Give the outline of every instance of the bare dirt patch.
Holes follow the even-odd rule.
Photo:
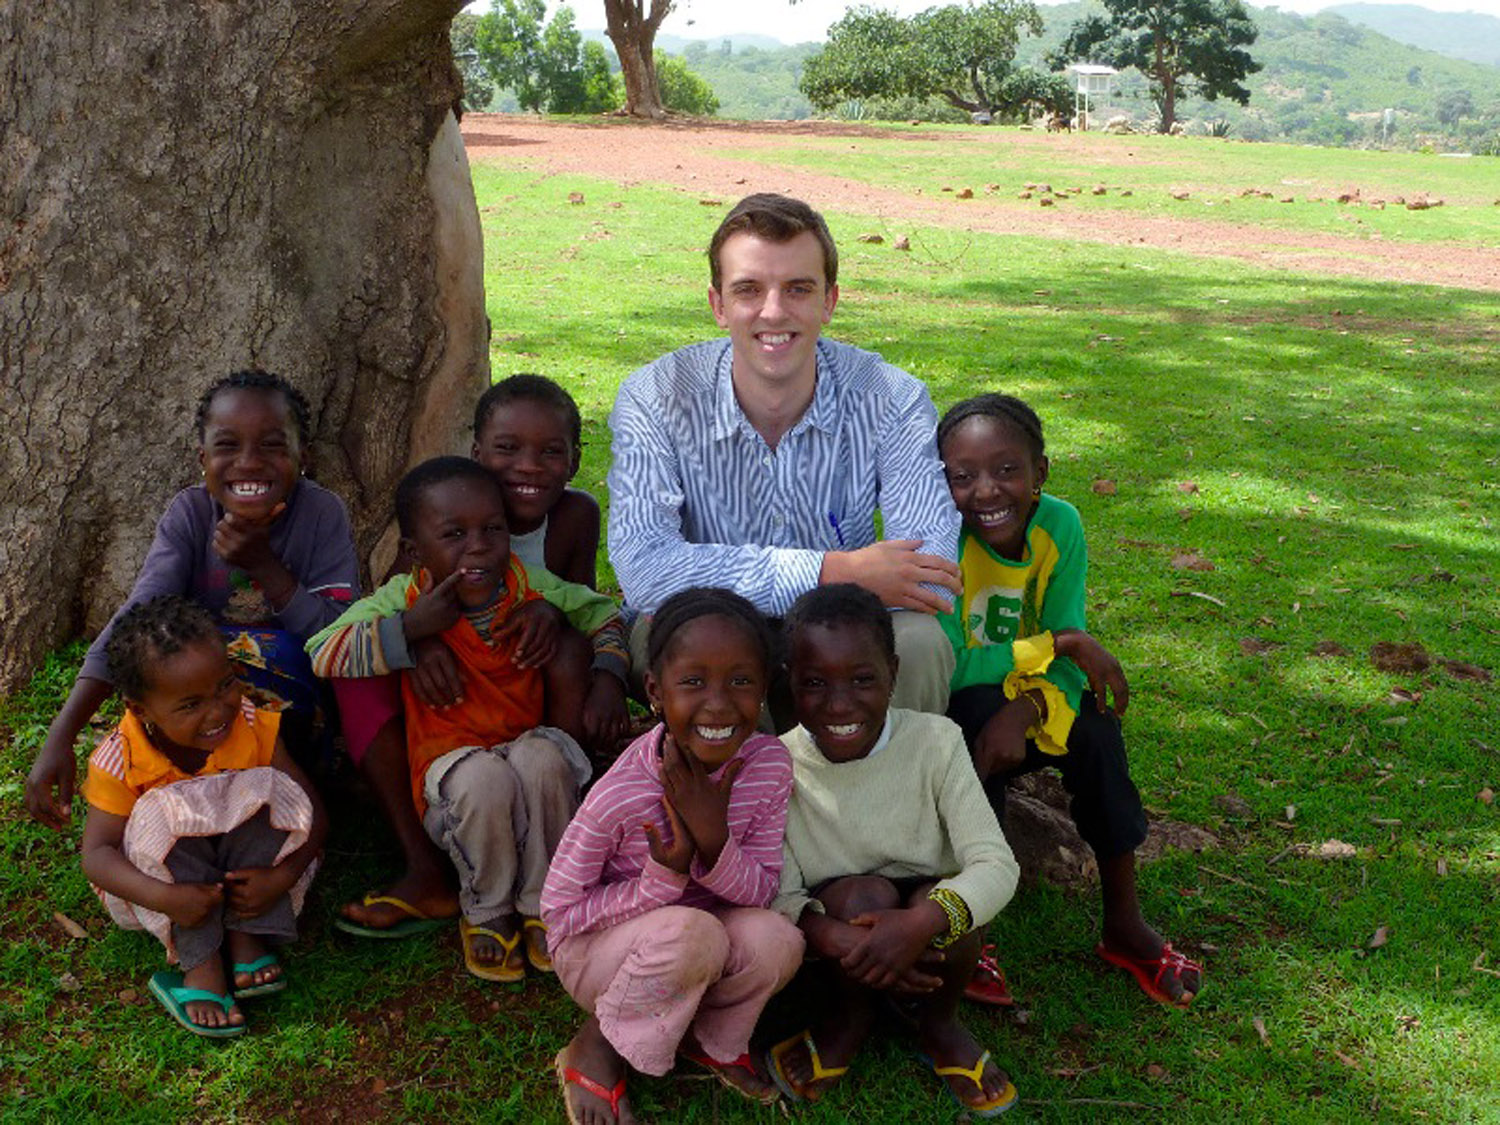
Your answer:
[[[470,158],[473,162],[528,163],[545,172],[587,175],[630,185],[651,182],[727,203],[754,190],[773,190],[801,196],[824,208],[865,214],[897,224],[928,224],[982,232],[1059,238],[1110,245],[1132,245],[1249,262],[1272,269],[1500,291],[1500,256],[1489,250],[1457,246],[1393,242],[1197,219],[1189,220],[1110,212],[1068,213],[1064,208],[1016,209],[1006,199],[977,197],[958,203],[949,196],[933,198],[792,167],[770,168],[741,154],[747,149],[760,149],[780,137],[888,137],[885,131],[839,122],[718,122],[682,119],[654,125],[622,119],[559,122],[519,115],[470,114],[461,123]],[[1086,151],[1078,140],[1064,136],[1006,133],[1003,143],[1080,156]],[[913,133],[902,140],[939,144],[955,135]],[[1099,158],[1099,149],[1089,148],[1088,158]]]

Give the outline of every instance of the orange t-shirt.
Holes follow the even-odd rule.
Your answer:
[[[517,639],[508,638],[494,648],[481,637],[466,617],[440,635],[463,671],[464,697],[462,704],[440,711],[426,706],[413,692],[409,673],[402,676],[408,755],[414,799],[419,812],[428,806],[422,789],[426,771],[436,759],[460,747],[497,745],[509,742],[539,725],[544,717],[544,687],[540,669],[520,669],[514,662]],[[497,629],[522,605],[541,596],[530,588],[523,565],[512,555],[505,590],[493,611],[493,627]],[[421,595],[415,583],[407,593],[408,607]]]
[[[91,755],[82,792],[89,805],[103,812],[128,817],[138,799],[152,789],[198,776],[270,765],[275,751],[281,714],[255,708],[248,698],[243,698],[239,715],[234,719],[228,737],[211,754],[197,775],[183,772],[153,744],[136,715],[128,709],[118,725],[100,742]]]

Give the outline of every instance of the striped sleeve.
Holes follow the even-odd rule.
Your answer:
[[[372,594],[357,601],[333,622],[309,639],[306,646],[315,674],[323,678],[352,678],[384,675],[408,665],[396,659],[400,654],[389,651],[390,646],[381,642],[382,623],[405,611],[412,578],[403,573],[393,578]]]
[[[551,860],[542,895],[541,914],[554,940],[613,926],[679,900],[688,884],[688,876],[671,870],[648,857],[637,875],[605,882],[605,866],[619,853],[625,831],[641,832],[638,813],[658,801],[661,787],[639,768],[616,768],[592,791],[567,828]]]
[[[90,806],[103,812],[128,817],[138,797],[125,784],[126,767],[124,738],[117,727],[98,744],[89,759],[87,773],[83,788],[83,795]]]
[[[730,835],[713,869],[696,876],[698,882],[720,898],[738,905],[766,907],[777,894],[783,862],[783,841],[793,774],[789,752],[779,740],[768,736],[754,736],[766,744],[755,748],[754,755],[732,782],[729,815]]]

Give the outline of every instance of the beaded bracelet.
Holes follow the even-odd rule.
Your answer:
[[[937,949],[944,949],[959,940],[972,929],[972,917],[968,906],[958,893],[948,888],[940,887],[928,891],[929,899],[939,905],[948,919],[948,931],[932,940],[931,945]]]

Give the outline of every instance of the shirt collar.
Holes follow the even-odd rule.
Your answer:
[[[727,340],[716,364],[712,390],[713,400],[713,440],[724,440],[738,432],[755,433],[736,397],[732,380],[733,358],[732,346]],[[817,372],[813,399],[804,413],[788,432],[787,436],[793,435],[810,425],[830,434],[837,429],[838,388],[831,374],[830,356],[820,338],[816,353]]]

